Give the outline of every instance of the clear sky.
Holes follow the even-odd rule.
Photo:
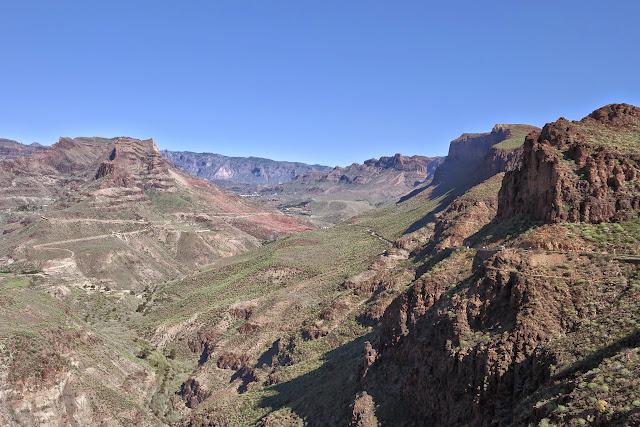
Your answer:
[[[562,0],[411,1],[345,0],[229,0],[225,1],[99,0],[0,0],[0,136],[24,142],[54,143],[61,136],[128,136],[153,139],[162,148],[341,165],[399,152],[404,154],[445,155],[449,141],[464,132],[488,132],[495,123],[526,123],[540,126],[560,116],[578,120],[598,107],[615,101],[640,105],[640,1]]]

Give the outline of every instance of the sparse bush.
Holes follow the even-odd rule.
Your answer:
[[[143,346],[137,355],[137,357],[142,359],[146,359],[150,356],[151,352],[150,348],[149,347],[145,345],[146,346]]]

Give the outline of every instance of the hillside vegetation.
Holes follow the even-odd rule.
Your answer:
[[[510,125],[497,125],[491,133],[466,135],[452,142],[448,158],[439,166],[428,185],[418,186],[394,204],[362,213],[329,228],[310,230],[267,243],[231,257],[217,257],[169,280],[152,280],[133,288],[94,283],[75,287],[67,276],[38,270],[36,261],[6,263],[0,281],[0,365],[1,391],[0,420],[6,425],[65,424],[226,426],[234,425],[634,425],[640,423],[640,306],[640,259],[637,253],[639,207],[635,202],[635,128],[640,122],[640,109],[625,104],[605,106],[577,123],[561,119],[523,137]],[[40,233],[40,221],[8,233],[22,251],[62,248],[79,254],[79,262],[93,250],[82,239],[61,247],[55,227]],[[186,212],[196,196],[178,191],[166,193],[146,190],[147,208],[163,221]],[[121,239],[144,234],[137,224],[113,222]],[[68,225],[75,234],[103,233],[104,222]],[[73,219],[83,199],[69,205],[64,217]],[[512,142],[495,147],[511,138],[525,140],[521,149]],[[138,250],[156,261],[154,254],[142,251],[152,243],[142,242]],[[137,264],[114,261],[128,271]],[[605,175],[588,172],[593,162]],[[610,141],[626,140],[623,148]],[[579,196],[583,201],[564,208]],[[184,248],[195,244],[185,237]]]

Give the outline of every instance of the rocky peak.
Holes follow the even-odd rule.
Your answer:
[[[632,105],[621,103],[623,104],[610,104],[596,110],[582,120],[582,122],[589,123],[594,121],[602,124],[615,126],[640,125],[640,108]]]
[[[498,215],[503,219],[519,213],[531,214],[538,219],[549,222],[589,222],[594,223],[624,220],[640,209],[640,184],[636,181],[640,173],[640,156],[637,151],[640,143],[640,108],[625,104],[612,104],[597,110],[578,122],[571,122],[563,118],[548,124],[538,133],[532,133],[525,140],[521,169],[506,173],[500,193]]]
[[[114,186],[149,188],[149,187],[166,188],[172,180],[169,173],[169,166],[162,156],[153,139],[141,140],[123,137],[115,140],[107,151],[106,157],[99,166],[94,179],[99,179],[107,176],[111,177],[102,186]]]

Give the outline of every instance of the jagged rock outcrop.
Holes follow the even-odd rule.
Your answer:
[[[578,318],[595,316],[595,312],[589,308],[598,297],[593,291],[573,284],[576,280],[550,281],[544,278],[535,254],[506,250],[493,254],[479,253],[477,259],[460,254],[452,256],[449,268],[429,272],[389,306],[384,316],[380,337],[380,363],[374,365],[374,379],[394,385],[386,388],[384,392],[398,393],[399,397],[410,409],[412,422],[421,425],[507,425],[523,415],[515,409],[517,405],[549,381],[553,364],[559,362],[554,354],[553,345],[545,347],[554,334],[568,333],[580,322]],[[611,299],[624,292],[624,287],[619,287],[606,298]],[[471,268],[475,273],[469,278],[462,272]],[[365,388],[375,394],[375,381]],[[586,258],[573,264],[589,265],[590,261]],[[592,279],[601,281],[603,272],[597,272]],[[555,257],[555,266],[566,259]],[[466,281],[462,290],[457,288]]]
[[[499,173],[488,180],[471,189],[464,195],[456,199],[442,212],[437,214],[431,244],[427,246],[427,250],[440,250],[464,245],[466,239],[476,233],[478,229],[487,224],[495,217],[498,205],[497,194],[503,179],[503,174]]]
[[[180,391],[177,393],[185,400],[185,405],[189,408],[195,408],[211,394],[203,389],[197,380],[193,378],[189,378],[186,382],[182,384]]]
[[[165,189],[175,187],[174,180],[170,174],[168,164],[162,157],[153,139],[145,140],[138,140],[130,138],[118,138],[108,150],[108,158],[100,163],[94,179],[107,178],[102,187],[116,186],[123,187],[138,187],[142,189],[156,188]]]
[[[357,397],[352,405],[352,411],[351,426],[358,427],[374,427],[378,426],[378,421],[375,415],[375,403],[370,395],[364,394]]]
[[[388,181],[390,177],[385,171],[392,171],[396,174],[391,177],[399,184],[403,184],[409,188],[429,180],[438,166],[444,159],[440,157],[405,156],[398,153],[393,156],[366,160],[362,165],[355,163],[346,167],[337,167],[330,171],[320,172],[310,172],[296,177],[291,185],[321,183],[328,182],[340,185],[351,184],[364,185],[376,182],[383,178]]]
[[[571,122],[563,118],[546,125],[541,132],[529,135],[525,141],[522,165],[519,169],[506,174],[500,191],[498,216],[504,219],[519,213],[531,214],[538,219],[548,222],[585,222],[594,223],[625,220],[640,209],[640,151],[640,108],[624,104],[611,104],[595,111],[580,121]]]
[[[520,147],[509,150],[497,148],[494,146],[489,149],[489,153],[482,158],[482,163],[479,169],[482,178],[489,178],[499,173],[517,169],[520,165],[522,158],[523,149]]]

